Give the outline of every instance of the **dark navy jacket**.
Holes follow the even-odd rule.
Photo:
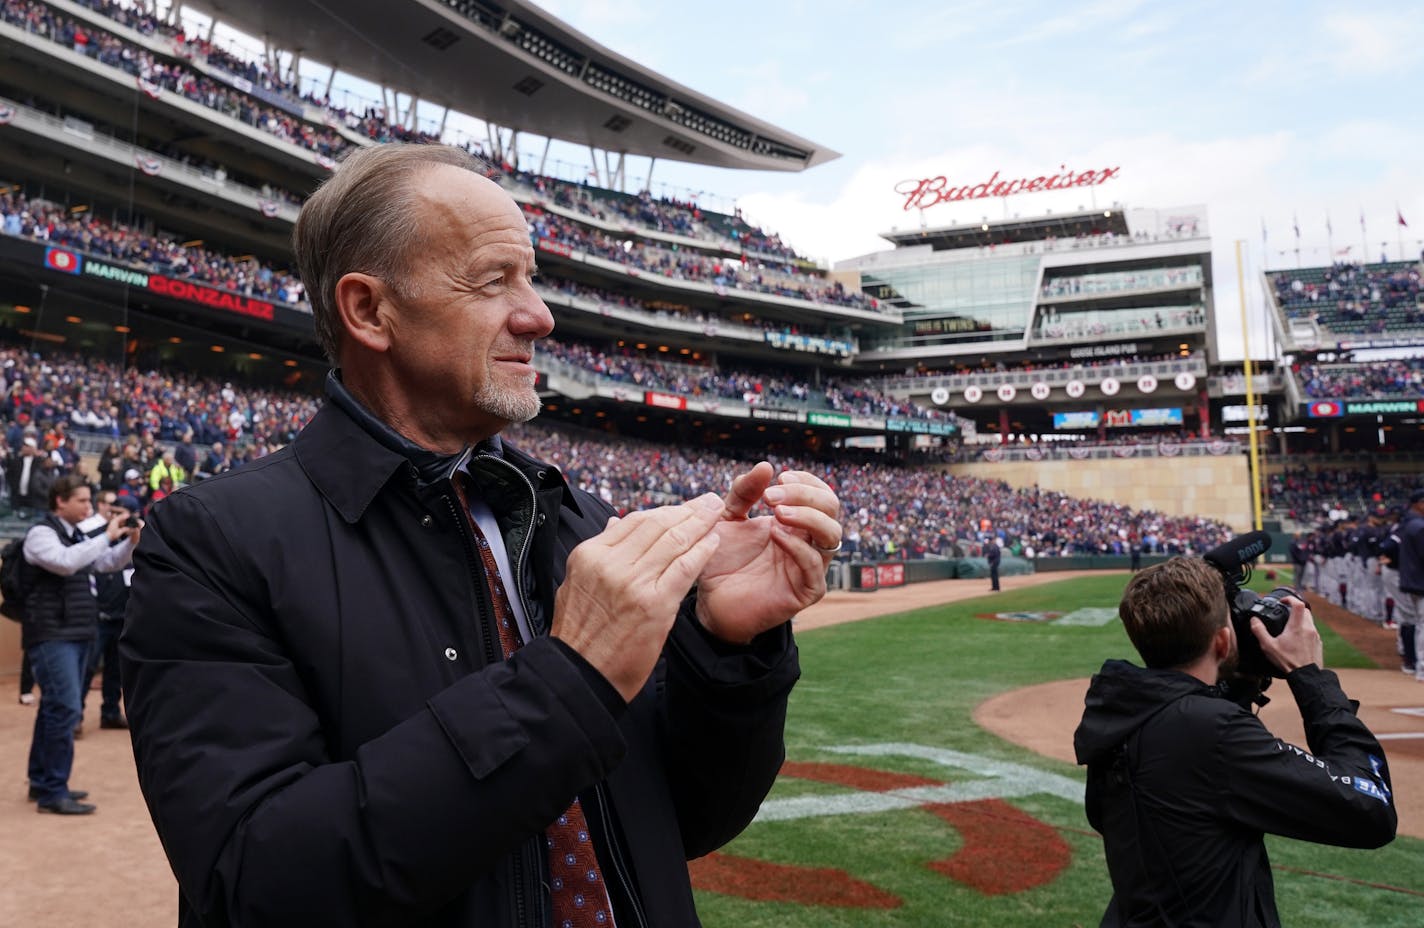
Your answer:
[[[510,593],[523,596],[538,635],[508,660],[499,660],[489,598],[469,525],[442,465],[391,448],[334,401],[323,408],[290,447],[247,466],[183,489],[155,508],[141,542],[121,650],[128,712],[142,790],[179,883],[181,925],[545,926],[542,831],[578,795],[588,813],[621,928],[697,925],[685,861],[718,848],[751,821],[782,763],[786,698],[800,670],[788,626],[767,633],[745,648],[723,646],[703,632],[685,601],[654,678],[626,708],[606,681],[566,645],[543,635],[570,549],[602,529],[611,512],[600,500],[567,486],[557,471],[505,446],[502,462],[484,448],[470,460],[479,487],[499,520],[519,580]]]

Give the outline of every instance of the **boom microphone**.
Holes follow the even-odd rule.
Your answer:
[[[1269,534],[1264,531],[1254,531],[1236,537],[1205,553],[1202,558],[1224,574],[1231,575],[1240,573],[1244,565],[1263,554],[1270,548],[1272,543]]]

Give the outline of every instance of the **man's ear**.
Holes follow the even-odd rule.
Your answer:
[[[1214,658],[1218,662],[1224,661],[1231,655],[1235,639],[1235,633],[1233,624],[1229,621],[1218,630],[1213,637],[1212,645]]]
[[[363,273],[354,272],[346,274],[337,281],[334,292],[334,301],[339,323],[345,337],[371,351],[382,352],[389,347],[390,337],[388,313],[389,290],[381,279]]]

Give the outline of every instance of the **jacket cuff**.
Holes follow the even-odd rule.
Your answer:
[[[726,642],[707,631],[695,616],[695,593],[684,600],[668,640],[669,650],[694,677],[719,691],[719,695],[733,704],[755,705],[784,694],[799,677],[799,660],[789,621],[758,635],[745,645]]]
[[[579,671],[585,682],[606,711],[614,718],[620,717],[627,710],[627,703],[610,681],[587,660],[584,656],[561,639],[550,637],[554,645]]]
[[[1334,672],[1320,667],[1313,663],[1296,669],[1284,677],[1299,707],[1303,712],[1309,708],[1322,708],[1333,707],[1342,708],[1353,713],[1357,704],[1346,696],[1340,686],[1338,678]]]

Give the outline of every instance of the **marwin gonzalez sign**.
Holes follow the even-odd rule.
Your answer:
[[[1000,172],[996,171],[988,180],[980,184],[955,186],[945,176],[903,181],[896,185],[895,191],[905,197],[904,210],[923,209],[947,202],[1011,196],[1017,194],[1096,186],[1119,176],[1120,166],[1075,173],[1060,164],[1060,173],[1008,180],[1000,180]]]

